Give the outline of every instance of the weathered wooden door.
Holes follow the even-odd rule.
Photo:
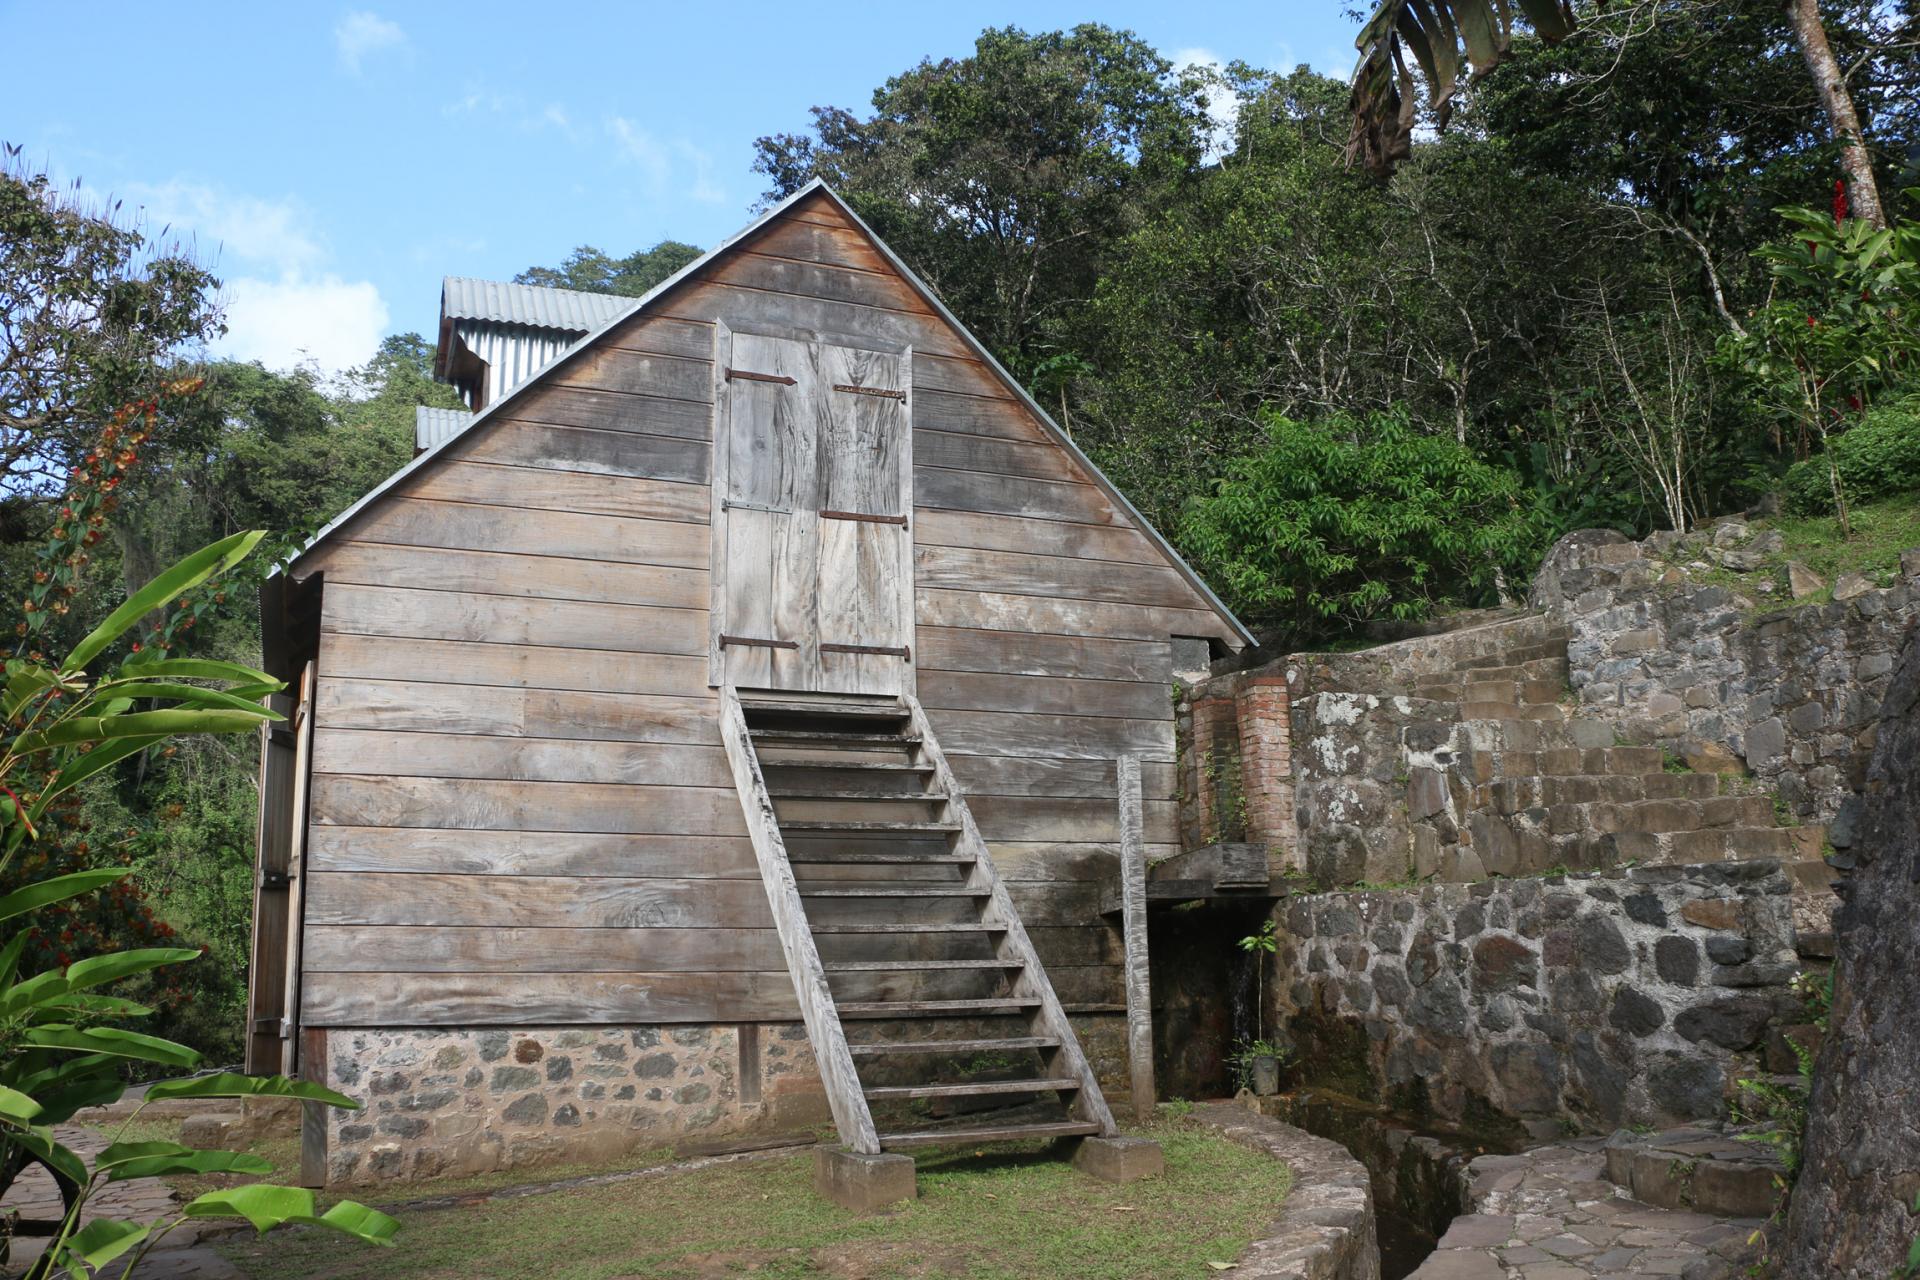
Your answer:
[[[296,1065],[305,842],[315,682],[315,665],[310,661],[303,667],[295,694],[272,694],[268,703],[287,719],[262,725],[261,797],[256,852],[256,884],[245,1069],[252,1074],[289,1074]]]
[[[712,669],[714,681],[747,688],[888,695],[911,688],[912,591],[910,353],[877,351],[823,341],[732,332],[720,331],[714,460],[715,511]]]

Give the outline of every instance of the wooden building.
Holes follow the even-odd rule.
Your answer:
[[[1122,1001],[1119,934],[1098,904],[1115,877],[1117,759],[1140,760],[1149,855],[1175,851],[1173,676],[1176,643],[1237,650],[1248,634],[1085,456],[831,190],[816,183],[609,319],[431,446],[327,528],[263,592],[267,661],[291,686],[265,753],[249,1068],[296,1071],[368,1102],[306,1133],[310,1177],[349,1182],[483,1168],[835,1119],[854,1150],[896,1146],[872,1118],[900,1099],[1059,1096],[1061,1133],[1110,1130],[1092,1067],[1125,1073],[1107,1045]],[[998,1046],[1035,1057],[1020,1081],[948,1087],[950,1065]]]

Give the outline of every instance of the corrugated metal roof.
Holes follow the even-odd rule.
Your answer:
[[[475,319],[556,329],[575,334],[585,334],[632,307],[635,299],[629,297],[461,277],[449,276],[443,279],[442,319]]]
[[[418,406],[416,410],[416,450],[421,451],[433,448],[463,431],[472,421],[472,413],[464,409],[452,409]]]

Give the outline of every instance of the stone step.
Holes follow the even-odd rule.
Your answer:
[[[1485,802],[1504,815],[1565,804],[1632,803],[1644,800],[1706,800],[1719,796],[1720,782],[1714,775],[1694,774],[1590,774],[1511,776],[1499,778],[1486,787]]]
[[[1737,827],[1674,833],[1669,844],[1669,857],[1676,862],[1738,861],[1763,858],[1802,859],[1818,858],[1824,845],[1826,827],[1817,824],[1797,827]]]
[[[1549,807],[1548,822],[1554,834],[1633,832],[1660,834],[1695,832],[1704,829],[1738,827],[1757,828],[1771,826],[1774,816],[1772,800],[1765,796],[1732,796],[1701,800],[1645,800],[1633,802],[1560,805]]]
[[[1567,721],[1567,710],[1556,701],[1548,703],[1521,703],[1509,700],[1480,701],[1463,699],[1459,704],[1458,718],[1462,720],[1481,720],[1539,722],[1550,724],[1561,724]]]
[[[1560,722],[1537,718],[1511,718],[1498,715],[1478,716],[1465,714],[1468,708],[1462,707],[1458,719],[1462,722],[1464,741],[1473,750],[1501,753],[1569,748],[1590,749],[1618,746],[1616,730],[1609,723],[1590,717],[1560,717]]]
[[[1677,1129],[1646,1135],[1620,1131],[1606,1142],[1606,1176],[1640,1202],[1665,1209],[1736,1218],[1756,1219],[1768,1217],[1780,1204],[1787,1183],[1785,1166],[1766,1143],[1741,1141],[1733,1133],[1702,1127]]]

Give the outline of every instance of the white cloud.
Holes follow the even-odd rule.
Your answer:
[[[1231,150],[1234,142],[1234,132],[1240,105],[1237,97],[1222,82],[1208,85],[1208,114],[1212,122],[1208,150],[1210,156],[1219,156]],[[1205,47],[1192,47],[1176,51],[1171,59],[1177,71],[1191,69],[1224,77],[1225,64],[1220,55]]]
[[[538,107],[531,107],[523,96],[471,87],[462,97],[443,106],[440,113],[447,119],[483,115],[502,117],[519,133],[530,134],[555,129],[575,143],[581,138],[564,104],[552,101]]]
[[[241,361],[257,360],[270,368],[285,369],[310,360],[327,373],[336,373],[367,362],[388,330],[389,311],[377,288],[369,281],[350,282],[330,273],[313,279],[292,275],[275,280],[244,276],[227,283],[227,334],[215,348]]]
[[[665,144],[642,126],[627,118],[618,115],[606,118],[606,129],[614,144],[616,158],[641,170],[649,187],[657,194],[665,191],[676,182],[676,170],[683,166],[691,171],[683,193],[695,200],[708,203],[722,203],[728,198],[714,178],[714,165],[710,155],[684,137]]]
[[[404,48],[408,41],[406,33],[398,24],[367,10],[355,10],[347,13],[336,25],[333,32],[338,58],[342,67],[351,74],[359,75],[364,58],[383,51]]]
[[[188,239],[224,282],[227,335],[211,344],[216,353],[282,370],[310,360],[331,374],[365,362],[374,352],[388,325],[389,309],[371,281],[349,281],[327,268],[328,251],[305,210],[293,202],[233,194],[200,184],[176,180],[158,185],[135,184],[127,190],[151,234],[169,227],[169,238]]]

